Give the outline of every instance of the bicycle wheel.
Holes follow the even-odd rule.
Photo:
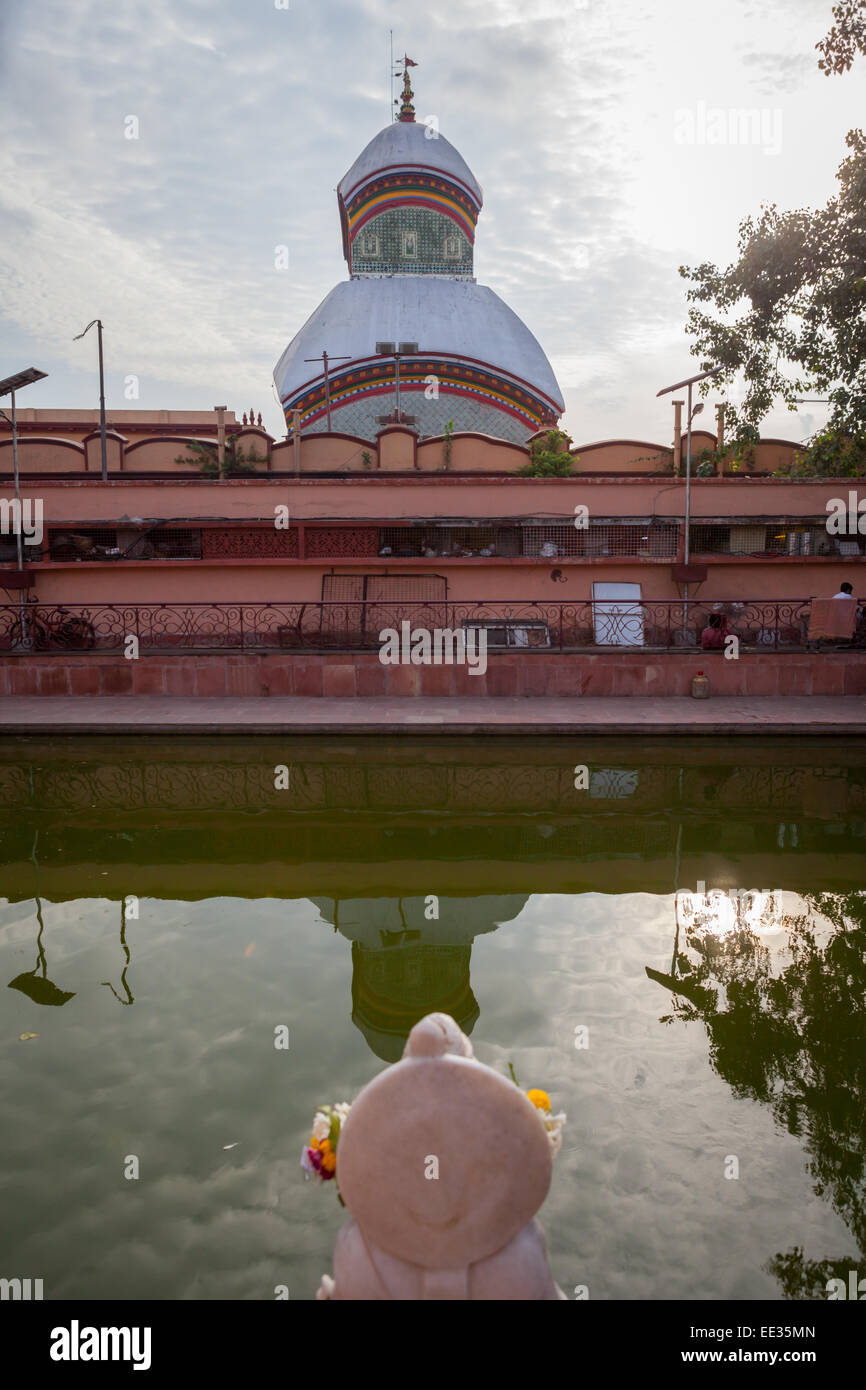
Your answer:
[[[30,647],[34,650],[46,650],[49,645],[49,632],[42,620],[29,615],[23,625],[20,619],[16,619],[10,628],[10,643],[13,648],[25,645]]]
[[[64,619],[54,627],[52,634],[54,641],[58,646],[68,649],[86,650],[92,648],[95,643],[95,631],[91,623],[82,618],[74,617],[69,617]]]

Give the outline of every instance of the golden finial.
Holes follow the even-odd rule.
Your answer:
[[[399,114],[399,121],[404,122],[415,122],[415,111],[412,102],[414,94],[412,89],[408,69],[418,64],[404,55],[403,65],[404,64],[402,103]]]

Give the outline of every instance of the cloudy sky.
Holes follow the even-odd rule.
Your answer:
[[[93,316],[105,320],[108,407],[259,409],[273,434],[285,432],[270,375],[287,342],[346,270],[341,254],[335,186],[362,148],[389,120],[389,36],[420,65],[413,72],[418,118],[437,117],[441,131],[463,154],[486,193],[476,246],[476,274],[524,318],[549,354],[568,403],[565,423],[578,443],[609,437],[671,438],[671,405],[655,391],[697,369],[683,330],[686,308],[678,266],[734,257],[738,221],[765,202],[785,207],[819,206],[833,193],[847,129],[863,122],[863,69],[832,79],[818,72],[814,45],[830,26],[831,0],[432,0],[408,6],[395,0],[147,0],[4,0],[0,16],[0,101],[4,130],[0,160],[0,375],[35,364],[51,375],[19,398],[21,406],[96,406],[95,337],[71,341]],[[821,422],[820,407],[794,417],[782,411],[768,418],[763,433],[801,439]],[[743,109],[757,114],[740,129],[728,114]],[[139,400],[124,399],[124,382],[138,378]],[[288,246],[288,268],[275,268],[279,246]]]

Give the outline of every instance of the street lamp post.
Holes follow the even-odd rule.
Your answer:
[[[19,572],[23,572],[23,531],[21,507],[16,400],[16,392],[24,386],[46,377],[47,373],[35,368],[30,368],[0,381],[0,398],[10,395],[13,457],[14,493],[17,512],[16,543],[17,562]],[[25,607],[23,596],[20,600],[20,636],[22,645],[28,645]],[[23,589],[18,591],[23,595]]]
[[[418,344],[412,344],[412,352],[397,351],[378,354],[384,358],[392,358],[394,362],[395,404],[395,418],[397,424],[402,423],[401,408],[401,393],[400,361],[405,357],[418,355]],[[406,343],[401,345],[405,347]]]
[[[703,403],[699,403],[692,408],[692,387],[689,383],[687,409],[688,413],[687,428],[686,471],[686,516],[690,522],[691,447],[692,425],[694,417],[703,410]],[[687,523],[684,538],[684,563],[688,565],[690,557],[690,527]]]
[[[693,416],[704,408],[701,402],[692,410],[692,392],[694,384],[718,374],[722,370],[719,366],[711,368],[692,377],[673,384],[657,392],[657,398],[687,386],[687,411],[686,476],[684,534],[684,562],[687,566],[690,560],[691,482],[691,440]],[[687,607],[689,599],[689,585],[686,579],[683,591],[684,613],[684,627],[687,619]]]
[[[98,334],[98,349],[100,416],[101,461],[101,476],[103,481],[107,481],[108,476],[107,465],[107,450],[105,404],[103,351],[103,327],[101,319],[95,319],[90,322],[82,333],[74,337],[73,342],[84,337],[91,327],[96,323]]]
[[[331,409],[329,363],[336,361],[344,361],[351,360],[350,356],[333,357],[325,351],[317,358],[304,360],[308,362],[323,362],[327,428],[329,433],[331,430]]]

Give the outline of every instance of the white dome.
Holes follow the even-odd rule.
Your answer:
[[[429,276],[397,275],[389,277],[352,280],[338,284],[325,298],[291,342],[275,367],[274,378],[282,403],[294,397],[301,388],[321,378],[321,369],[303,359],[320,357],[325,349],[331,357],[350,357],[351,363],[334,363],[332,370],[335,377],[361,360],[375,357],[377,342],[418,342],[419,353],[467,360],[499,370],[548,399],[556,416],[564,412],[563,398],[549,361],[537,340],[523,322],[490,288],[472,282]]]
[[[338,186],[338,192],[341,203],[346,203],[361,186],[372,177],[385,171],[398,172],[402,169],[428,168],[439,172],[465,187],[480,208],[483,198],[482,190],[462,156],[443,136],[428,136],[428,127],[417,122],[401,121],[389,125],[373,138],[353,164]]]

